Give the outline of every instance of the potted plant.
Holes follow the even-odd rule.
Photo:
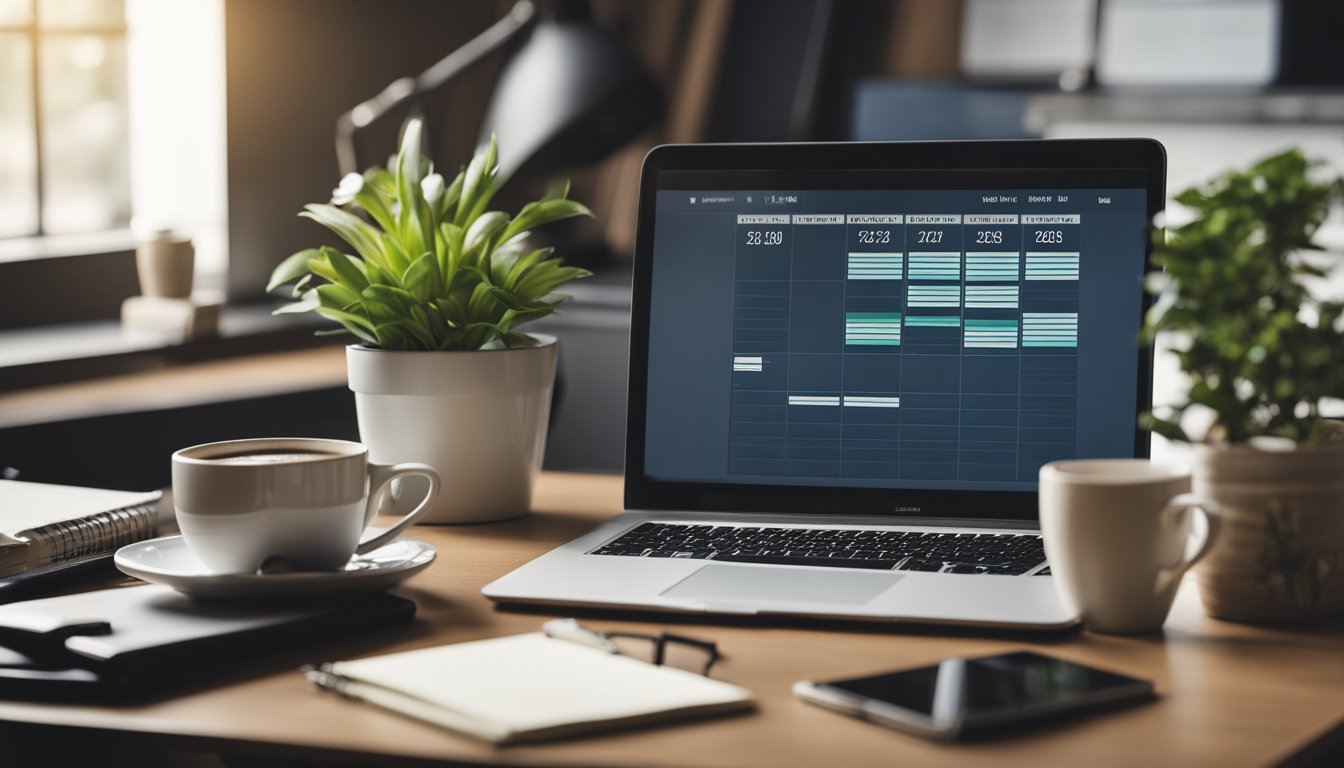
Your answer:
[[[297,301],[276,312],[314,311],[332,319],[361,342],[347,346],[349,386],[355,393],[360,433],[373,461],[430,463],[442,477],[443,490],[425,518],[427,522],[458,523],[506,519],[524,514],[530,507],[532,487],[542,459],[557,357],[556,339],[519,331],[524,324],[551,314],[565,298],[552,295],[558,287],[590,273],[552,259],[552,248],[529,248],[527,235],[535,226],[591,212],[567,198],[568,184],[557,185],[541,199],[524,205],[514,216],[488,208],[498,185],[494,139],[448,184],[421,156],[421,121],[413,119],[406,124],[398,154],[387,167],[343,177],[329,204],[311,204],[300,214],[329,228],[353,251],[323,246],[294,253],[273,271],[268,291],[290,283]]]
[[[1179,364],[1191,381],[1186,402],[1144,417],[1144,425],[1171,439],[1197,442],[1193,471],[1194,492],[1220,503],[1224,522],[1219,542],[1196,570],[1204,604],[1210,615],[1235,620],[1266,620],[1322,616],[1344,610],[1344,442],[1340,423],[1321,416],[1322,402],[1344,397],[1344,304],[1315,297],[1306,283],[1327,274],[1307,253],[1321,250],[1313,238],[1341,191],[1341,180],[1315,178],[1313,164],[1294,149],[1260,161],[1245,171],[1228,173],[1205,186],[1182,192],[1175,200],[1195,213],[1195,220],[1158,236],[1153,261],[1165,271],[1148,276],[1147,287],[1156,297],[1143,334],[1150,344],[1158,332],[1172,332]],[[1180,418],[1192,409],[1213,413],[1212,427],[1196,440],[1183,429]]]

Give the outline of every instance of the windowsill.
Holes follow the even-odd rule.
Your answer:
[[[77,256],[95,253],[108,253],[134,250],[137,241],[134,233],[127,228],[105,231],[60,235],[48,235],[0,239],[0,262],[6,262]]]
[[[170,367],[179,364],[281,350],[309,348],[343,342],[341,337],[314,337],[313,331],[331,326],[320,317],[304,315],[271,315],[274,303],[226,306],[221,309],[218,336],[185,341],[175,334],[125,329],[115,320],[53,325],[0,331],[0,392]]]
[[[176,365],[270,352],[346,344],[350,336],[315,337],[313,331],[333,328],[332,322],[314,314],[271,315],[272,309],[284,302],[278,301],[223,306],[217,336],[183,342],[173,334],[124,329],[116,319],[0,330],[0,392],[11,391],[165,368]],[[568,326],[605,328],[623,326],[628,322],[631,273],[623,266],[600,273],[589,279],[566,286],[564,292],[573,298],[559,314],[538,325],[539,331],[557,323]]]

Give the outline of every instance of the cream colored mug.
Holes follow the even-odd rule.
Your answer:
[[[439,492],[440,478],[430,466],[418,463],[383,465],[370,463],[365,445],[342,440],[298,438],[264,438],[209,443],[179,450],[172,455],[173,498],[178,524],[188,548],[212,573],[252,573],[272,567],[299,570],[330,570],[342,568],[354,554],[364,554],[387,544],[423,515]],[[395,478],[418,476],[428,480],[428,489],[420,503],[392,527],[366,538],[365,531]]]
[[[1089,629],[1104,633],[1127,634],[1158,631],[1166,619],[1182,576],[1196,562],[1207,554],[1217,537],[1221,520],[1216,503],[1190,494],[1189,472],[1139,459],[1054,461],[1042,467],[1039,474],[1039,512],[1046,556],[1061,597]],[[1191,524],[1197,512],[1204,522],[1199,528]]]

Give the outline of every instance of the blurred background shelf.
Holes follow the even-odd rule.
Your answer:
[[[1344,89],[1245,90],[1244,89],[1171,89],[1156,91],[1106,91],[1082,93],[1036,93],[1027,100],[1023,120],[1025,130],[1043,135],[1055,123],[1077,121],[1102,122],[1221,122],[1248,124],[1326,124],[1337,128],[1344,123]]]

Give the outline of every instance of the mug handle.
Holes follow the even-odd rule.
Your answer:
[[[403,463],[384,465],[370,463],[369,468],[371,490],[368,499],[365,519],[367,524],[375,515],[384,497],[390,493],[393,479],[406,476],[421,476],[429,481],[430,487],[425,496],[415,508],[394,525],[371,538],[361,539],[354,554],[365,554],[381,547],[393,540],[425,513],[439,492],[441,483],[438,473],[429,465],[421,463]]]
[[[1218,504],[1210,499],[1187,493],[1178,495],[1170,500],[1160,514],[1159,518],[1165,526],[1173,525],[1179,514],[1187,510],[1193,510],[1201,513],[1205,521],[1205,531],[1193,554],[1189,554],[1190,547],[1187,541],[1186,553],[1179,562],[1158,572],[1154,587],[1154,595],[1164,592],[1183,576],[1193,565],[1206,556],[1218,537],[1221,527],[1222,517]]]

